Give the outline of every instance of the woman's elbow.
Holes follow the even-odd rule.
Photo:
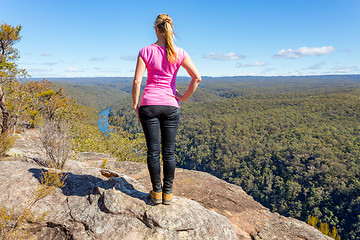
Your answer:
[[[142,83],[141,79],[135,78],[134,78],[133,82],[133,86],[136,86],[141,85],[141,81]]]
[[[198,85],[200,83],[202,79],[201,80],[201,76],[197,76],[195,79],[195,81]]]

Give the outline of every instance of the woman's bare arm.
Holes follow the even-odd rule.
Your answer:
[[[184,95],[182,95],[177,92],[175,97],[179,100],[184,102],[194,93],[198,86],[201,81],[201,77],[195,65],[191,59],[190,56],[186,55],[186,56],[182,64],[182,65],[186,70],[192,79],[192,80],[187,89]]]
[[[133,107],[134,109],[137,113],[138,115],[138,106],[140,91],[141,84],[144,72],[145,72],[146,67],[145,63],[141,57],[139,55],[138,57],[137,64],[136,66],[134,80],[133,79],[132,93]]]

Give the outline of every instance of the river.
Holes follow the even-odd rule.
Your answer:
[[[98,124],[99,128],[107,137],[110,132],[109,126],[108,119],[110,112],[111,107],[108,107],[100,112],[98,116]]]

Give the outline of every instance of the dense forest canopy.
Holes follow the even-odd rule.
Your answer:
[[[181,106],[181,121],[177,138],[176,156],[178,167],[205,171],[240,186],[255,199],[274,211],[306,221],[309,216],[317,216],[321,221],[337,227],[342,239],[357,239],[360,233],[360,75],[345,76],[279,77],[264,77],[204,78],[199,89],[192,98]],[[141,133],[141,128],[131,107],[131,98],[126,101],[122,100],[112,108],[112,115],[120,116],[123,129],[133,134]],[[181,89],[186,87],[187,81],[179,81],[177,88]]]
[[[112,105],[115,101],[119,101],[121,99],[129,96],[129,94],[124,91],[109,86],[97,85],[99,86],[93,85],[84,85],[69,83],[60,82],[56,82],[56,89],[61,88],[65,90],[67,94],[77,101],[78,104],[93,108],[99,111],[107,107]]]

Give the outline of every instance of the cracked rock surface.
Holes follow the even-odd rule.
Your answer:
[[[132,178],[122,174],[117,178],[104,179],[96,168],[85,168],[74,173],[69,171],[65,181],[66,186],[61,189],[57,188],[54,193],[36,203],[32,209],[38,216],[46,212],[45,220],[42,226],[35,225],[31,230],[33,233],[30,239],[239,239],[227,218],[215,212],[205,208],[195,201],[175,196],[171,205],[152,205],[148,197],[148,190]],[[31,193],[39,183],[40,175],[47,169],[35,164],[21,161],[0,161],[0,191],[6,195],[0,199],[0,205],[10,208],[22,205],[31,198]]]

